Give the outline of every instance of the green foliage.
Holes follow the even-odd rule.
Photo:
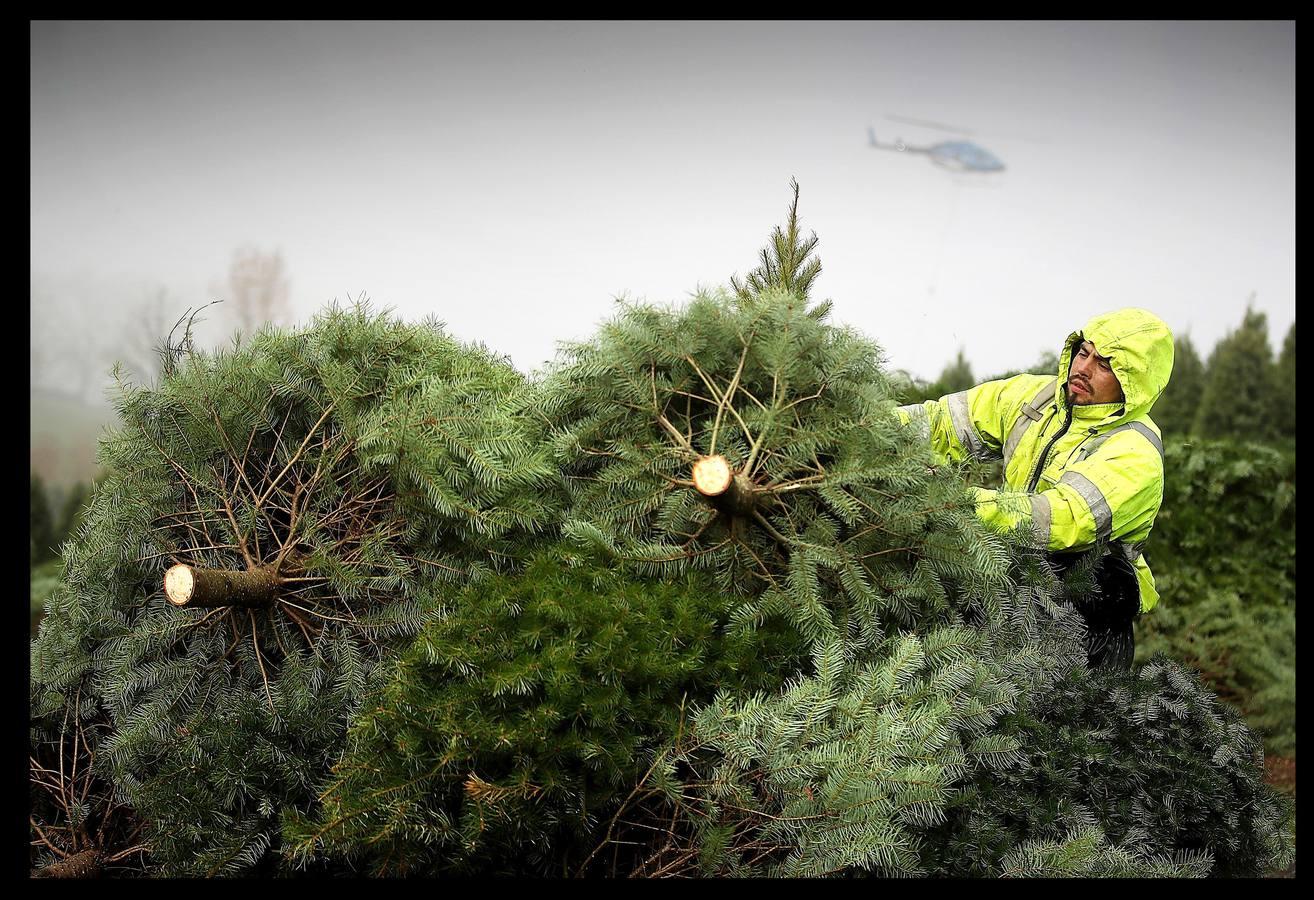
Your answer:
[[[683,729],[688,710],[710,698],[715,689],[773,688],[802,655],[801,643],[782,632],[726,633],[730,610],[709,577],[692,574],[663,581],[627,577],[566,547],[554,547],[529,565],[522,576],[481,581],[454,598],[446,615],[428,625],[369,699],[324,795],[324,811],[313,820],[290,816],[289,839],[305,859],[318,849],[360,861],[379,874],[572,874],[587,863],[612,819],[660,752]]]
[[[117,408],[124,426],[101,442],[105,475],[66,554],[65,589],[54,592],[32,652],[32,706],[35,740],[48,740],[74,696],[94,698],[87,714],[105,715],[107,726],[94,732],[96,765],[146,821],[155,859],[167,874],[216,874],[251,870],[277,839],[279,809],[310,803],[381,658],[415,633],[446,592],[495,571],[512,570],[524,548],[555,514],[552,474],[528,422],[507,409],[524,380],[505,361],[451,339],[434,323],[410,326],[361,308],[329,310],[304,331],[264,330],[226,352],[188,354],[151,390],[124,383]],[[161,575],[171,562],[232,571],[271,565],[282,581],[277,601],[263,609],[177,609],[163,598]]]
[[[603,327],[593,342],[575,346],[545,381],[538,404],[556,425],[551,436],[571,498],[565,530],[577,540],[600,547],[646,575],[675,575],[694,568],[715,573],[725,593],[753,598],[741,611],[742,625],[782,615],[819,647],[840,633],[850,635],[857,647],[878,645],[890,630],[923,621],[950,620],[983,603],[1003,582],[1008,552],[977,520],[961,479],[931,469],[930,448],[898,423],[876,348],[853,331],[826,324],[824,306],[810,306],[797,296],[770,289],[747,300],[703,293],[681,310],[632,305]],[[750,513],[724,515],[691,488],[690,467],[699,457],[723,454],[756,500]]]
[[[974,773],[954,799],[947,823],[926,846],[927,855],[944,867],[941,874],[965,876],[1032,874],[1176,874],[1255,876],[1289,863],[1293,851],[1290,801],[1265,785],[1260,743],[1235,713],[1191,672],[1161,655],[1131,673],[1073,670],[1009,722],[1021,760],[1011,767]],[[1063,848],[1075,849],[1072,835],[1085,834],[1086,851],[1064,861],[1054,855]],[[1111,843],[1115,853],[1099,852],[1090,830],[1097,828]]]
[[[972,372],[970,363],[965,356],[964,350],[961,346],[954,361],[946,365],[934,382],[927,383],[908,378],[907,384],[899,384],[897,393],[903,403],[917,403],[940,398],[949,394],[965,390],[974,386],[978,383]]]
[[[1047,374],[1051,372],[1057,372],[1058,368],[1058,355],[1056,351],[1052,350],[1045,350],[1041,355],[1036,363],[1026,371]],[[996,376],[996,378],[1004,377],[1006,376]]]
[[[145,824],[115,794],[113,785],[96,769],[94,749],[99,747],[108,722],[96,699],[75,689],[59,720],[33,724],[29,750],[29,814],[35,838],[30,842],[29,863],[35,877],[51,876],[71,867],[85,878],[100,875],[133,876],[145,872],[147,847],[139,840]]]
[[[1204,438],[1235,437],[1243,441],[1264,442],[1276,436],[1278,403],[1272,392],[1272,351],[1269,344],[1266,315],[1249,307],[1240,326],[1216,345],[1208,360],[1206,381],[1194,422],[1193,433]]]
[[[979,522],[958,472],[932,467],[928,447],[893,415],[894,400],[874,344],[826,322],[827,308],[771,285],[733,297],[702,293],[682,309],[629,306],[590,342],[573,347],[544,383],[540,406],[558,424],[552,435],[571,497],[565,533],[638,572],[667,578],[707,570],[736,604],[731,626],[745,635],[766,624],[782,624],[796,632],[811,654],[781,693],[722,692],[697,718],[689,747],[678,748],[679,767],[663,773],[680,827],[641,869],[650,874],[696,860],[705,872],[811,874],[854,869],[890,874],[919,872],[916,829],[937,821],[952,785],[975,759],[1007,761],[1016,748],[992,735],[992,725],[1018,701],[1081,659],[1075,619],[1046,601],[1054,579]],[[723,506],[699,496],[687,478],[692,463],[722,453],[753,501],[749,509]],[[799,258],[776,247],[777,258]]]
[[[34,567],[56,557],[58,540],[56,539],[54,518],[51,511],[49,499],[43,480],[35,473],[30,474],[30,565]]]
[[[743,282],[732,276],[730,283],[737,296],[746,300],[768,288],[774,288],[806,298],[810,295],[812,284],[821,271],[820,259],[812,255],[818,241],[814,232],[807,240],[802,238],[798,225],[797,207],[799,190],[797,182],[791,179],[794,194],[785,228],[774,228],[770,245],[761,251],[761,264],[749,274]]]
[[[1024,373],[1049,375],[1058,373],[1058,353],[1054,350],[1043,350],[1034,364],[1024,369],[1010,370],[1003,373],[991,376],[982,380],[1000,380]]]
[[[30,571],[30,616],[31,634],[35,635],[47,601],[60,583],[63,566],[62,559],[53,559],[33,566]]]
[[[66,540],[73,535],[81,522],[92,492],[93,484],[81,481],[74,484],[64,498],[61,508],[56,532],[58,543],[62,544]]]
[[[33,825],[77,847],[88,812],[67,802],[52,760],[77,759],[104,822],[129,806],[144,828],[153,873],[192,875],[364,869],[374,874],[1107,875],[1250,874],[1287,859],[1288,814],[1257,777],[1257,745],[1247,729],[1181,668],[1157,659],[1132,676],[1086,673],[1073,580],[1060,586],[1042,554],[981,525],[960,467],[936,466],[924,441],[893,414],[898,398],[872,341],[827,321],[830,305],[808,299],[820,265],[797,227],[797,184],[789,215],[748,277],[675,309],[630,304],[532,384],[483,348],[460,345],[435,326],[333,308],[303,332],[268,329],[220,354],[172,354],[157,388],[124,387],[118,410],[124,424],[101,448],[106,471],[73,538],[32,654]],[[212,569],[273,571],[279,593],[263,608],[177,609],[162,596],[160,574],[173,561]],[[1293,479],[1237,509],[1237,522],[1283,515],[1295,495]],[[736,478],[724,493],[705,497],[692,480],[693,465],[720,455]],[[139,839],[132,817],[113,820],[122,845]],[[1244,481],[1258,472],[1238,458],[1226,478]],[[945,378],[971,378],[963,353]],[[144,844],[107,850],[141,856]]]
[[[1166,446],[1166,497],[1145,552],[1154,569],[1161,598],[1158,607],[1137,626],[1140,658],[1161,650],[1199,670],[1222,696],[1242,709],[1253,726],[1265,732],[1268,750],[1281,755],[1295,754],[1295,456],[1269,447],[1228,441],[1169,442]]]
[[[977,383],[972,371],[971,365],[964,355],[964,348],[960,347],[955,360],[943,369],[938,379],[939,389],[943,392],[941,395],[965,390],[973,386]]]
[[[1153,406],[1152,416],[1166,439],[1186,437],[1191,433],[1207,383],[1205,367],[1188,334],[1175,338],[1173,367],[1169,382],[1163,393]]]
[[[716,750],[714,769],[699,768],[697,751],[684,760],[704,777],[687,783],[682,794],[701,798],[692,835],[658,860],[668,867],[695,845],[701,872],[744,875],[816,875],[861,872],[879,875],[1016,876],[1147,876],[1256,875],[1291,859],[1291,806],[1265,785],[1259,742],[1240,719],[1192,674],[1160,656],[1134,673],[1092,672],[1052,653],[1075,639],[1059,613],[1046,636],[1035,625],[899,636],[872,663],[846,672],[838,649],[815,676],[802,677],[780,694],[738,698],[725,693],[699,715],[692,737],[699,752]],[[1019,631],[1036,635],[1026,652],[1001,652]],[[1035,606],[1034,597],[1019,604],[1014,614]]]
[[[1135,846],[1117,845],[1109,846],[1102,830],[1094,826],[1075,829],[1061,839],[1029,841],[1009,852],[1000,865],[1000,876],[1007,878],[1084,878],[1107,877],[1113,878],[1150,877],[1175,878],[1208,876],[1210,860],[1207,855],[1182,854],[1174,858],[1154,857]]]
[[[932,874],[946,862],[924,858],[921,849],[929,833],[942,823],[959,782],[978,767],[991,772],[1017,765],[1022,746],[1010,735],[1000,733],[995,724],[1033,692],[1076,664],[1079,650],[1074,619],[1025,590],[1023,600],[987,628],[951,627],[894,635],[870,657],[848,664],[842,642],[828,647],[812,673],[799,676],[782,693],[742,696],[724,692],[697,717],[692,749],[681,760],[699,777],[687,781],[683,795],[699,800],[687,814],[692,834],[674,847],[700,846],[699,867],[708,874],[815,876],[855,871],[884,876]]]
[[[32,472],[30,476],[30,541],[31,551],[30,564],[34,567],[40,566],[56,559],[59,554],[59,548],[73,533],[80,521],[90,496],[91,486],[85,482],[78,482],[65,492],[47,486],[39,474]]]
[[[1276,399],[1275,406],[1275,427],[1279,438],[1288,439],[1294,443],[1296,432],[1296,394],[1297,390],[1295,360],[1295,322],[1293,321],[1284,340],[1282,348],[1273,371],[1273,394]]]
[[[719,674],[746,671],[726,643],[677,681],[644,676],[668,697],[720,694],[699,716],[687,742],[672,737],[679,723],[654,707],[629,711],[644,695],[628,684],[623,715],[649,729],[643,746],[611,735],[620,758],[563,741],[542,745],[562,711],[538,689],[557,646],[508,582],[516,618],[479,600],[478,587],[427,633],[424,670],[401,669],[394,693],[355,725],[353,750],[326,793],[321,823],[291,822],[307,858],[318,842],[340,855],[365,846],[379,848],[381,869],[487,868],[491,859],[549,869],[596,846],[583,806],[606,809],[636,789],[641,769],[653,766],[640,794],[657,794],[637,821],[646,847],[664,832],[687,843],[710,870],[749,866],[743,840],[763,821],[779,821],[779,799],[811,764],[835,770],[817,801],[838,810],[854,806],[853,786],[890,796],[886,809],[864,803],[813,853],[819,837],[806,827],[747,839],[783,842],[781,873],[816,872],[844,866],[897,868],[907,849],[889,858],[882,837],[893,821],[933,822],[948,787],[970,760],[1006,760],[1015,749],[990,737],[991,726],[1023,694],[1081,659],[1074,618],[1049,604],[1035,558],[1019,569],[1006,541],[989,533],[974,516],[969,496],[955,472],[930,468],[929,448],[898,423],[876,348],[853,332],[826,324],[826,310],[774,285],[753,292],[699,296],[681,310],[630,305],[591,342],[573,347],[529,400],[554,426],[550,436],[571,501],[563,529],[576,553],[599,554],[617,571],[670,585],[697,576],[716,589],[715,607],[727,641],[757,643],[783,633],[797,650],[777,677],[791,679],[784,692]],[[688,479],[691,463],[724,453],[752,503],[724,508],[698,494]],[[577,766],[587,757],[607,778],[583,787],[546,763]],[[574,716],[577,729],[607,727],[611,720],[592,710]],[[596,672],[570,669],[558,681],[596,685]],[[536,833],[554,850],[547,859],[525,851]],[[626,644],[639,661],[649,638],[627,632]],[[519,758],[514,768],[491,752],[501,740]],[[727,807],[717,786],[731,781],[740,803]],[[570,622],[572,642],[602,626]],[[665,640],[674,647],[701,645],[678,632]],[[683,619],[669,613],[660,618],[667,633]],[[802,259],[777,245],[778,259]],[[912,783],[938,777],[940,788]],[[583,702],[567,693],[569,711]]]

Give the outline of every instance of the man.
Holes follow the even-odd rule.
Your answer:
[[[1078,553],[1098,546],[1103,553],[1096,574],[1101,591],[1097,602],[1078,606],[1087,623],[1087,650],[1091,666],[1131,667],[1133,619],[1157,604],[1154,578],[1141,552],[1163,498],[1163,453],[1159,430],[1147,414],[1168,383],[1173,361],[1173,337],[1164,322],[1146,310],[1129,308],[1097,316],[1068,338],[1060,355],[1057,377],[1025,374],[984,384],[937,400],[899,408],[901,420],[924,430],[937,454],[958,461],[969,455],[981,459],[1003,459],[1006,491],[977,489],[977,513],[987,525],[1001,532],[1028,525],[1036,545],[1050,551],[1057,569],[1065,572],[1078,558]]]

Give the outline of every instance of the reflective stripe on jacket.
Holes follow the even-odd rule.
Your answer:
[[[1160,431],[1147,414],[1167,384],[1173,361],[1173,337],[1164,322],[1145,310],[1125,309],[1092,318],[1083,329],[1069,336],[1060,355],[1057,376],[1025,374],[987,383],[936,400],[899,408],[901,420],[924,431],[937,455],[956,461],[968,457],[1003,460],[1006,490],[977,489],[977,514],[997,531],[1010,531],[1028,522],[1036,545],[1051,551],[1087,549],[1100,541],[1125,554],[1136,566],[1142,612],[1152,609],[1159,597],[1142,549],[1163,499],[1164,470]],[[1091,341],[1100,355],[1107,357],[1124,393],[1125,402],[1070,406],[1066,396],[1066,381],[1074,351],[1085,340]]]

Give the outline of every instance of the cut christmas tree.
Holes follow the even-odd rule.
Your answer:
[[[504,361],[447,337],[435,322],[411,326],[360,308],[329,311],[303,331],[267,330],[226,352],[181,354],[156,387],[124,386],[118,409],[123,425],[102,443],[101,462],[107,474],[66,553],[65,589],[56,594],[32,651],[32,714],[35,743],[50,742],[73,721],[98,722],[91,748],[97,770],[144,821],[154,864],[167,874],[227,874],[266,864],[282,807],[307,803],[333,759],[377,663],[468,581],[514,568],[554,512],[554,480],[529,424],[510,407],[524,380]]]
[[[1063,798],[1073,814],[1055,818],[1034,797],[1044,773],[1028,742],[1040,727],[1082,728],[1089,709],[1045,703],[1060,684],[1087,684],[1080,623],[1043,556],[981,526],[958,471],[935,467],[927,447],[898,423],[877,347],[852,330],[829,324],[829,304],[811,304],[805,293],[821,268],[801,248],[795,207],[756,270],[733,293],[701,293],[683,308],[630,305],[548,371],[528,403],[544,417],[569,498],[555,566],[579,572],[557,585],[541,563],[526,581],[458,604],[477,619],[428,627],[354,725],[351,742],[325,792],[322,814],[293,821],[289,838],[304,863],[327,853],[380,873],[620,874],[1199,874],[1261,866],[1285,853],[1282,808],[1265,800],[1247,817],[1220,818],[1223,805],[1197,804],[1200,816],[1138,844],[1140,818],[1115,815],[1097,802],[1112,786],[1078,781]],[[1231,765],[1217,795],[1242,802],[1265,795],[1254,749],[1229,731],[1154,730],[1171,769]],[[979,850],[951,839],[996,782],[1019,797],[1006,841]],[[1115,717],[1177,697],[1129,687],[1091,701]],[[726,655],[743,646],[775,647],[747,677],[727,678]],[[679,608],[701,610],[722,637],[685,630]],[[1133,773],[1113,782],[1125,795],[1154,790]],[[1144,798],[1144,809],[1162,809],[1172,798]],[[633,617],[620,645],[621,608]]]
[[[1283,861],[1290,848],[1289,812],[1265,787],[1258,745],[1189,673],[1162,661],[1121,676],[1087,672],[1073,581],[1060,586],[1044,555],[981,524],[960,470],[937,464],[917,432],[900,426],[878,347],[808,297],[821,267],[799,230],[795,203],[753,273],[676,308],[631,304],[536,380],[435,330],[336,310],[304,332],[268,332],[230,354],[193,355],[155,390],[129,390],[120,407],[126,425],[104,448],[108,476],[67,553],[66,578],[33,650],[33,739],[50,743],[63,721],[104,721],[85,752],[143,825],[153,872],[186,874],[339,870],[422,875],[1179,875],[1255,873]],[[35,826],[58,830],[71,813],[55,804]]]

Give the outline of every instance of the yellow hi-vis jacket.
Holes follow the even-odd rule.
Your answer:
[[[1152,609],[1159,599],[1154,579],[1141,551],[1164,497],[1163,449],[1159,429],[1147,414],[1168,383],[1173,361],[1173,338],[1165,323],[1146,310],[1126,308],[1092,318],[1083,329],[1070,335],[1060,355],[1057,376],[1025,374],[990,382],[932,401],[898,408],[901,421],[924,430],[936,455],[956,461],[969,457],[1004,460],[1005,491],[977,489],[977,515],[996,531],[1011,531],[1028,521],[1036,546],[1052,551],[1088,549],[1100,541],[1125,554],[1137,571],[1142,613]],[[1066,400],[1066,382],[1073,354],[1084,340],[1092,341],[1098,354],[1107,358],[1124,394],[1125,402],[1072,406]]]

